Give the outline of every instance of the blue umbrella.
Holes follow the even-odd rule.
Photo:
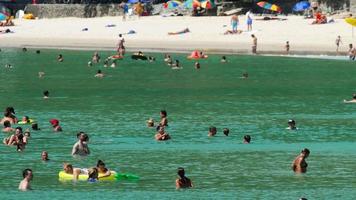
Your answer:
[[[0,14],[0,21],[5,20],[7,16],[1,13]]]
[[[128,0],[128,2],[126,3],[134,4],[139,2],[144,3],[148,3],[152,1],[153,0]]]
[[[293,7],[293,10],[299,12],[297,11],[302,11],[308,9],[310,7],[310,3],[307,1],[302,1],[298,3]]]

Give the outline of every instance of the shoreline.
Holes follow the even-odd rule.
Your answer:
[[[234,55],[253,55],[250,50],[244,49],[240,49],[218,48],[207,47],[203,45],[199,47],[198,46],[184,47],[172,47],[172,45],[168,45],[163,47],[152,47],[146,44],[142,45],[137,44],[135,45],[127,45],[126,48],[127,52],[135,52],[139,51],[157,53],[186,53],[188,54],[197,49],[204,51],[205,53],[212,54],[223,55],[221,54]],[[111,51],[116,52],[115,46],[109,45],[101,45],[106,43],[103,40],[103,43],[94,43],[90,44],[83,42],[84,43],[68,44],[62,44],[64,45],[56,44],[50,45],[45,42],[41,44],[28,43],[8,44],[0,43],[0,48],[4,49],[7,48],[18,48],[43,49],[74,50],[93,51]],[[324,57],[347,57],[347,53],[343,52],[339,53],[328,51],[304,50],[293,50],[287,55],[285,51],[275,50],[270,49],[268,50],[258,50],[258,53],[255,55],[268,56],[275,56],[298,57]]]

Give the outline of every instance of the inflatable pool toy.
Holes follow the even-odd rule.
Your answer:
[[[346,22],[351,25],[354,26],[356,26],[356,19],[354,18],[345,18],[345,22]]]
[[[58,175],[60,180],[73,180],[73,174],[69,174],[64,172],[65,171],[60,171]],[[115,171],[111,171],[111,175],[107,177],[99,178],[99,181],[112,181],[116,180],[115,175],[116,177],[116,173]],[[78,176],[78,180],[81,180],[86,181],[88,179],[88,175],[86,174],[81,174]],[[99,176],[104,175],[99,173]]]
[[[31,119],[30,118],[28,122],[20,121],[19,120],[18,124],[23,125],[27,124],[31,124],[35,122],[35,120]]]
[[[107,177],[99,178],[99,181],[107,181],[124,180],[138,180],[140,179],[139,176],[131,174],[119,173],[114,172],[116,171],[111,171],[111,175]],[[73,174],[69,174],[64,172],[65,171],[60,171],[58,175],[60,180],[73,180]],[[88,175],[84,174],[80,174],[78,177],[78,180],[84,181],[88,180]],[[99,176],[104,175],[99,173]]]
[[[114,55],[109,57],[111,59],[123,59],[124,57],[120,55]]]
[[[147,56],[135,54],[131,56],[132,59],[137,60],[147,60],[148,59]]]

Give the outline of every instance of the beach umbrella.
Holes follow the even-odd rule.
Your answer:
[[[273,11],[277,12],[281,12],[283,10],[277,5],[273,4],[263,1],[259,2],[256,4],[262,8]]]
[[[198,0],[188,0],[184,2],[184,7],[185,7],[190,9],[194,7],[198,7],[202,5],[201,4]]]
[[[1,21],[5,20],[7,16],[2,13],[0,13],[0,21]]]
[[[310,3],[307,1],[303,1],[299,2],[296,4],[295,5],[293,8],[293,11],[299,12],[297,11],[303,11],[309,8],[310,7]]]
[[[354,28],[356,25],[356,19],[354,18],[345,18],[345,22],[351,25],[352,27],[352,38],[354,35]]]
[[[178,7],[182,5],[182,2],[175,0],[170,0],[172,1],[168,1],[168,2],[164,4],[164,8],[167,8],[172,9]]]
[[[210,9],[214,7],[215,5],[213,1],[209,0],[204,0],[206,1],[199,2],[201,3],[201,7],[206,9]]]

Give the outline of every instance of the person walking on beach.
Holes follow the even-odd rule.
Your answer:
[[[237,33],[237,31],[239,20],[237,15],[236,14],[232,16],[231,19],[232,32],[235,33]]]
[[[24,179],[20,182],[19,187],[18,189],[22,191],[32,190],[31,189],[30,185],[30,181],[31,181],[33,177],[32,170],[30,169],[25,169],[23,172],[23,177]]]
[[[309,149],[305,148],[304,148],[299,156],[297,156],[293,162],[292,166],[292,170],[296,173],[306,173],[307,171],[308,164],[306,163],[306,159],[309,155],[310,153]]]
[[[252,52],[253,54],[257,54],[257,38],[253,33],[251,36],[253,40],[252,48]]]
[[[341,42],[342,45],[341,36],[338,36],[335,42],[336,46],[337,46],[336,51],[338,54],[339,52],[339,47]]]
[[[253,15],[251,10],[249,10],[246,14],[247,31],[252,31],[252,25],[253,19]]]
[[[285,47],[286,53],[289,54],[290,48],[289,40],[288,42],[287,40]]]

